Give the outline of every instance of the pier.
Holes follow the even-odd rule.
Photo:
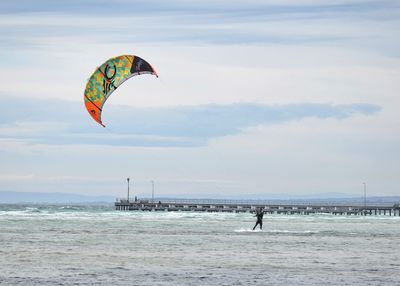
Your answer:
[[[381,215],[390,216],[400,216],[400,209],[399,205],[387,206],[380,206],[368,205],[364,206],[358,205],[353,206],[343,205],[333,205],[279,204],[270,203],[244,202],[227,201],[201,200],[170,200],[159,202],[155,202],[148,200],[129,201],[125,199],[120,199],[115,202],[115,210],[124,211],[176,211],[183,212],[187,211],[198,212],[223,212],[240,213],[247,212],[251,213],[255,212],[257,208],[263,208],[266,214],[306,215],[315,214],[348,215],[352,215],[377,216]]]

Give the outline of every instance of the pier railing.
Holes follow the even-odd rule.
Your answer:
[[[235,205],[288,205],[299,206],[297,205],[310,206],[312,205],[317,206],[346,206],[363,207],[364,203],[363,199],[357,200],[352,200],[351,202],[338,199],[312,199],[308,200],[304,199],[295,199],[291,200],[289,199],[283,200],[276,199],[264,200],[266,199],[258,200],[250,199],[246,200],[240,199],[235,200],[233,199],[175,199],[177,198],[170,199],[166,198],[154,199],[154,201],[150,198],[141,198],[136,201],[142,201],[152,203],[157,203],[161,201],[162,203],[177,204],[212,204]],[[392,207],[394,203],[380,202],[371,202],[367,201],[367,204],[379,207]],[[127,202],[127,198],[118,198],[116,202]],[[129,202],[134,202],[134,200],[130,199]]]

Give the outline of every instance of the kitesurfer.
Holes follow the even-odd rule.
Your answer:
[[[253,229],[254,231],[258,224],[259,226],[260,224],[260,229],[262,229],[262,223],[264,212],[262,208],[258,208],[256,212],[255,218],[256,216],[257,218],[257,220],[255,226],[254,225]]]

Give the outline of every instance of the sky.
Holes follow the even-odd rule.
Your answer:
[[[279,194],[288,198],[301,195],[339,193],[351,196],[363,196],[365,181],[368,195],[381,196],[400,195],[400,2],[387,0],[247,0],[231,1],[191,0],[101,1],[2,0],[0,6],[0,191],[41,192],[65,192],[88,195],[126,196],[127,176],[131,178],[131,195],[151,196],[151,181],[155,182],[155,196],[206,197],[263,197]],[[156,69],[159,76],[143,75],[129,79],[113,93],[104,106],[102,119],[107,128],[100,127],[88,114],[83,102],[83,94],[87,80],[97,67],[110,58],[121,54],[131,54],[141,56]]]

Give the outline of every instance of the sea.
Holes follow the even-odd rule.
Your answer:
[[[25,205],[0,205],[0,285],[364,285],[400,285],[400,217],[377,216],[293,215],[265,215],[263,229],[252,230],[256,219],[252,213],[154,212],[130,211],[117,211],[111,206]]]

